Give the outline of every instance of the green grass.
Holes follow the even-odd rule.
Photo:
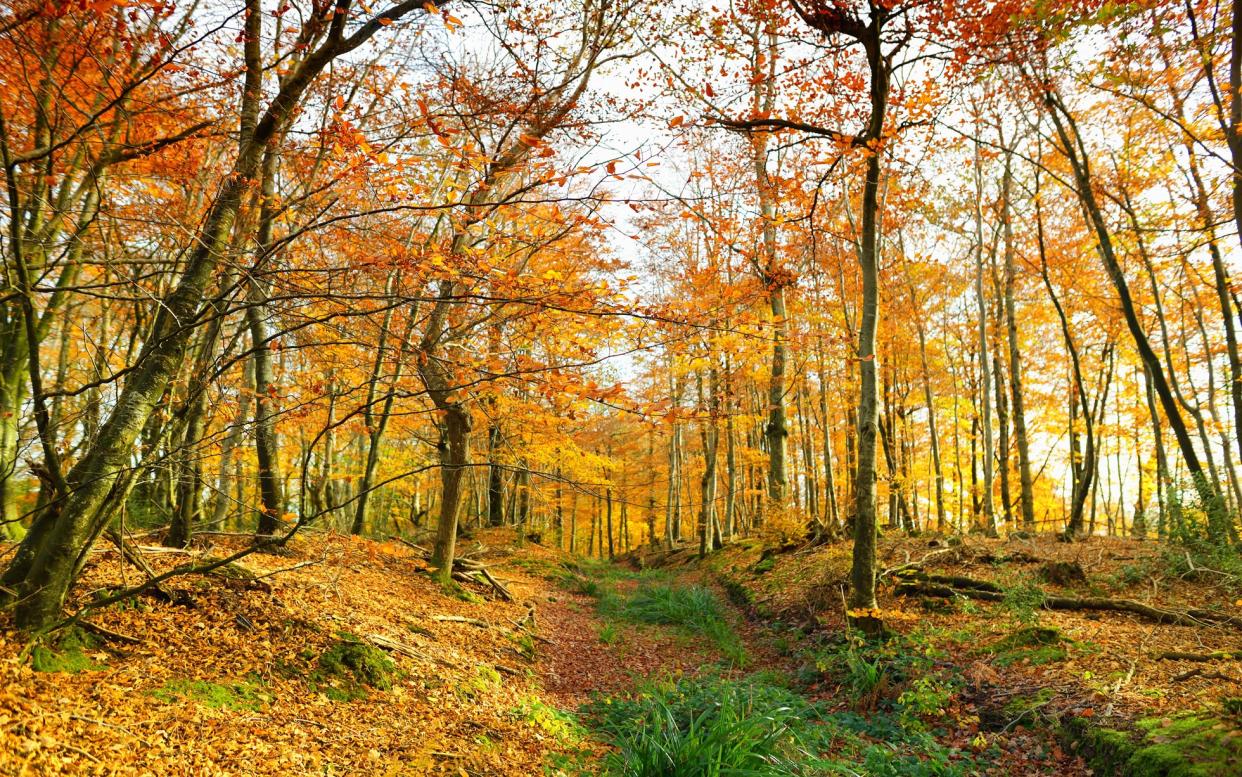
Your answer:
[[[606,623],[599,629],[599,641],[604,644],[612,645],[620,641],[622,635],[616,626],[610,623]]]
[[[785,691],[767,686],[746,687],[740,684],[721,680],[685,681],[675,684],[660,684],[647,687],[632,699],[607,699],[595,701],[583,710],[596,731],[618,749],[604,758],[603,773],[615,777],[721,777],[725,775],[789,775],[809,773],[800,767],[820,760],[804,740],[809,725],[803,717],[811,705]]]
[[[818,775],[864,775],[868,777],[954,777],[975,772],[974,764],[950,752],[917,725],[884,713],[862,716],[852,713],[832,713],[761,674],[735,680],[709,676],[648,684],[629,697],[596,699],[583,708],[583,718],[599,736],[617,749],[603,759],[603,773],[609,777],[795,777]]]
[[[712,591],[699,585],[684,586],[656,584],[639,586],[624,604],[623,615],[626,619],[637,623],[678,626],[691,633],[706,637],[732,662],[741,666],[746,661],[745,648],[733,629],[724,606]]]

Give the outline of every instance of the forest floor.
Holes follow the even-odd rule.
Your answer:
[[[1042,596],[1140,599],[1164,612],[1199,610],[1226,618],[1240,614],[1236,580],[1218,571],[1178,569],[1176,557],[1154,542],[1097,539],[1068,545],[1046,538],[1008,542],[971,539],[958,546],[905,538],[882,542],[883,612],[897,634],[883,643],[863,640],[844,629],[841,586],[849,570],[846,544],[777,552],[743,542],[699,562],[690,551],[628,555],[629,567],[575,559],[532,543],[513,549],[513,532],[495,529],[465,542],[514,595],[509,602],[478,586],[447,592],[430,579],[426,562],[407,545],[320,534],[297,537],[288,554],[245,557],[245,575],[174,578],[164,585],[171,603],[144,596],[90,614],[98,633],[75,631],[55,645],[30,648],[0,619],[0,775],[570,775],[605,770],[632,775],[654,753],[674,752],[694,763],[696,746],[712,747],[707,707],[719,719],[738,698],[741,712],[726,733],[735,741],[754,720],[765,726],[753,744],[794,759],[769,774],[1174,774],[1242,774],[1242,738],[1235,699],[1242,694],[1242,631],[1233,623],[1158,624],[1147,614],[1043,609]],[[114,549],[100,547],[76,590],[74,606],[142,578]],[[993,582],[1003,593],[989,601],[942,590],[947,579]],[[1065,561],[1085,574],[1060,586],[1043,580],[1047,561]],[[215,536],[192,553],[221,557],[245,540]],[[157,572],[186,561],[185,553],[141,549]],[[666,720],[694,719],[708,734],[689,744]],[[921,593],[895,594],[901,586],[932,586]],[[1206,660],[1160,657],[1175,651]]]

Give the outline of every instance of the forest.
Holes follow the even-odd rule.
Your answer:
[[[1242,775],[1242,300],[1242,0],[673,0],[4,0],[0,19],[0,775],[585,775],[695,777],[806,775]]]

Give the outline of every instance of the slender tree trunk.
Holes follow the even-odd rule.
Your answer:
[[[24,400],[25,384],[19,368],[0,376],[0,536],[17,541],[26,534],[19,521],[21,517],[18,508],[18,500],[24,491],[17,476],[20,428],[20,409]]]
[[[614,537],[613,522],[613,497],[611,484],[606,487],[605,495],[606,505],[606,520],[607,540],[608,558],[611,559],[615,557]]]
[[[469,434],[471,427],[471,420],[467,411],[459,405],[441,400],[438,404],[444,404],[440,441],[438,445],[441,469],[441,506],[431,563],[437,567],[436,578],[439,582],[446,585],[450,582],[455,550],[463,483],[469,457]]]
[[[397,390],[413,333],[414,324],[417,319],[417,310],[411,311],[396,352],[389,386],[380,401],[379,389],[383,374],[384,358],[392,319],[391,310],[383,318],[371,375],[369,380],[364,415],[367,431],[366,440],[367,444],[366,459],[357,497],[357,501],[351,533],[360,536],[365,530],[371,493],[380,456],[382,440],[391,416]],[[380,405],[377,413],[375,405],[378,401]],[[390,280],[389,291],[393,287]]]
[[[726,441],[726,499],[722,543],[726,540],[732,540],[735,534],[737,491],[737,472],[735,442],[734,412],[732,391],[730,387],[725,393]],[[726,356],[725,365],[727,385],[732,386],[732,375],[729,368],[729,363]]]
[[[821,430],[825,478],[825,493],[828,515],[827,525],[830,532],[835,533],[840,529],[840,519],[837,502],[829,414],[826,385],[827,376],[824,368],[822,346],[819,353],[818,378],[818,398],[821,420]]]
[[[501,427],[498,419],[493,419],[488,431],[488,510],[489,524],[495,528],[504,525],[504,480],[503,469],[498,460],[498,453],[501,437]]]
[[[256,536],[273,536],[277,531],[284,508],[283,484],[280,471],[279,444],[276,427],[278,391],[272,359],[272,347],[276,345],[268,327],[268,283],[261,278],[273,237],[273,227],[277,205],[275,199],[276,154],[274,147],[265,150],[259,173],[260,178],[257,202],[258,226],[256,234],[257,258],[251,275],[246,280],[247,298],[246,319],[251,335],[255,385],[255,422],[254,427],[261,509],[258,518]],[[250,36],[258,37],[262,30],[257,28],[248,32],[247,47],[249,59],[259,62]],[[255,14],[248,12],[248,19]]]
[[[993,498],[993,456],[994,452],[991,392],[990,353],[987,332],[987,309],[983,280],[983,221],[982,208],[983,188],[982,165],[979,145],[975,142],[974,164],[976,188],[975,217],[975,288],[978,316],[978,353],[980,368],[980,385],[978,393],[981,409],[982,450],[980,455],[983,475],[980,508],[982,512],[982,529],[990,536],[997,536],[996,519]]]
[[[569,551],[571,555],[577,555],[577,524],[578,502],[579,493],[576,486],[571,493],[571,500],[569,514],[570,525],[569,538]]]
[[[1070,515],[1065,530],[1066,537],[1076,537],[1082,535],[1084,506],[1094,471],[1095,447],[1091,413],[1082,373],[1080,357],[1069,326],[1069,320],[1052,284],[1048,268],[1041,206],[1039,201],[1040,187],[1037,173],[1035,187],[1037,241],[1041,263],[1041,275],[1047,291],[1057,313],[1063,338],[1070,357],[1073,380],[1070,402],[1071,412],[1075,406],[1080,406],[1085,423],[1086,453],[1083,461],[1077,461],[1077,449],[1071,433],[1071,458],[1070,465],[1074,478]]]
[[[1027,427],[1016,310],[1015,291],[1017,275],[1016,252],[1012,221],[1012,153],[1006,151],[1004,174],[1002,185],[1002,212],[1005,246],[1004,250],[1005,266],[1004,300],[1007,329],[1012,415],[1018,455],[1018,462],[1020,511],[1023,528],[1030,532],[1035,529],[1033,483],[1029,439]]]
[[[934,482],[934,499],[936,511],[937,531],[944,533],[948,529],[944,500],[944,480],[940,448],[940,441],[937,426],[937,416],[931,384],[927,352],[925,328],[920,320],[916,323],[920,352],[921,375],[924,399],[928,414],[928,423]]]
[[[700,424],[704,467],[700,482],[699,543],[699,556],[705,556],[708,551],[715,549],[715,539],[712,534],[712,526],[714,521],[717,483],[717,457],[719,433],[717,417],[718,413],[718,379],[716,370],[712,369],[710,373],[708,395],[704,397],[702,375],[700,371],[698,378],[700,405],[706,417]]]
[[[1111,237],[1094,193],[1089,163],[1074,120],[1058,97],[1051,92],[1045,92],[1045,103],[1074,174],[1077,193],[1082,201],[1090,226],[1096,234],[1098,250],[1118,296],[1126,323],[1141,358],[1150,372],[1152,383],[1191,479],[1208,515],[1208,530],[1210,538],[1218,542],[1226,540],[1229,521],[1220,495],[1213,487],[1202,466],[1163,369],[1143,329],[1124,273],[1114,251]]]

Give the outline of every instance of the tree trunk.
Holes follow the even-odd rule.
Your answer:
[[[1071,389],[1071,424],[1075,405],[1081,408],[1085,424],[1086,442],[1086,452],[1084,461],[1076,461],[1077,449],[1071,434],[1071,457],[1070,466],[1074,475],[1070,514],[1065,530],[1066,537],[1076,537],[1082,535],[1084,507],[1094,471],[1095,449],[1093,427],[1081,366],[1079,354],[1070,329],[1069,320],[1052,284],[1048,268],[1041,207],[1039,197],[1040,192],[1039,177],[1036,173],[1035,186],[1035,203],[1037,242],[1041,263],[1041,275],[1050,298],[1058,315],[1063,339],[1070,357],[1073,382]]]
[[[860,254],[863,288],[858,347],[860,386],[857,433],[858,465],[855,481],[854,532],[851,573],[851,610],[868,610],[876,608],[876,554],[877,534],[876,507],[876,445],[878,430],[878,395],[876,353],[875,349],[878,324],[878,250],[877,231],[880,166],[879,154],[872,151],[867,159],[862,218],[862,250]]]
[[[983,223],[982,208],[983,188],[982,163],[979,146],[976,141],[974,151],[974,165],[976,189],[975,216],[975,288],[978,316],[978,353],[980,368],[980,385],[978,395],[981,406],[982,449],[980,455],[983,477],[980,507],[982,514],[982,529],[990,536],[997,536],[996,519],[993,498],[993,456],[994,452],[991,395],[990,352],[987,333],[987,308],[983,282]]]
[[[948,530],[944,500],[944,481],[934,399],[931,383],[927,353],[925,328],[920,317],[916,324],[919,341],[921,374],[924,399],[928,414],[928,423],[934,482],[934,498],[937,521],[937,531],[943,533]]]
[[[443,585],[451,583],[451,573],[454,557],[463,483],[469,456],[469,434],[472,422],[467,411],[457,403],[442,400],[436,401],[443,413],[440,442],[438,446],[441,468],[441,484],[442,494],[440,512],[431,563],[437,567],[435,578]]]
[[[1072,116],[1054,93],[1045,92],[1045,103],[1074,174],[1077,194],[1082,201],[1089,223],[1097,237],[1098,251],[1116,290],[1126,323],[1140,356],[1150,373],[1153,385],[1192,481],[1208,516],[1209,539],[1221,543],[1227,538],[1229,521],[1221,496],[1212,486],[1202,466],[1163,369],[1143,329],[1123,271],[1114,251],[1110,234],[1094,193],[1088,159]]]
[[[1012,185],[1012,154],[1007,152],[1005,156],[1004,178],[1002,184],[1002,214],[1005,244],[1005,272],[1004,299],[1007,329],[1012,415],[1018,455],[1020,513],[1023,527],[1029,532],[1035,529],[1033,483],[1028,433],[1027,429],[1016,313],[1015,292],[1017,272],[1015,243],[1013,234],[1011,201]]]
[[[355,535],[361,535],[366,525],[368,507],[381,449],[381,443],[391,416],[396,394],[409,348],[417,313],[416,309],[411,311],[397,350],[389,387],[385,393],[378,414],[373,406],[378,400],[378,388],[382,377],[383,357],[391,320],[390,313],[384,317],[371,376],[368,385],[364,418],[368,432],[366,460],[358,492],[356,509],[351,531]]]

